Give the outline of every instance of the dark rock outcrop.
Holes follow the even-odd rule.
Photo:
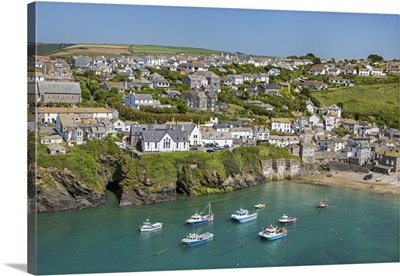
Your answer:
[[[105,193],[104,189],[97,191],[87,187],[84,183],[80,182],[74,174],[67,169],[59,169],[50,167],[48,168],[38,168],[37,174],[36,193],[36,207],[38,212],[54,211],[58,211],[72,209],[82,209],[96,206],[105,202]]]
[[[164,185],[154,189],[152,188],[146,189],[146,187],[137,187],[130,191],[124,191],[121,196],[120,202],[120,206],[128,206],[132,205],[136,206],[141,205],[151,204],[163,202],[174,201],[176,198],[176,186],[173,184],[169,185]]]

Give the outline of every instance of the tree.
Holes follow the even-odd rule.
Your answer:
[[[369,60],[373,63],[377,62],[381,62],[383,61],[383,57],[376,54],[371,54],[368,56],[368,60]]]

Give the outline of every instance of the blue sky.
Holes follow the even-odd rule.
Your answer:
[[[83,3],[37,2],[37,41],[53,43],[84,43],[141,44],[196,47],[227,51],[236,51],[258,55],[276,56],[303,55],[310,53],[322,58],[366,58],[370,54],[378,54],[387,59],[399,58],[399,16],[392,14],[379,14],[266,10],[246,9],[149,6],[118,4],[119,5]]]

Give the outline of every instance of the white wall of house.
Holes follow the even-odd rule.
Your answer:
[[[125,131],[125,123],[123,121],[119,120],[117,120],[117,121],[113,123],[113,129],[119,131]]]
[[[200,130],[196,125],[190,134],[189,137],[189,141],[190,145],[200,145],[202,140],[202,136]]]
[[[141,144],[143,153],[144,152],[162,152],[183,151],[188,151],[189,149],[189,142],[188,140],[184,141],[174,141],[168,133],[166,133],[162,139],[158,142],[151,141],[151,142],[146,141],[142,141]]]
[[[370,69],[360,69],[359,71],[359,75],[362,76],[369,76],[371,71]]]
[[[274,130],[286,133],[293,133],[293,131],[290,123],[286,123],[274,122],[271,125],[271,129]]]
[[[235,128],[231,129],[232,138],[235,139],[253,139],[253,133],[251,129],[249,128]]]

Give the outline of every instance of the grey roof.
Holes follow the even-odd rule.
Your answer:
[[[143,142],[160,142],[163,137],[167,134],[171,137],[174,142],[184,141],[188,141],[188,136],[186,131],[174,130],[147,130],[143,132],[142,136]]]
[[[47,147],[48,149],[52,151],[56,150],[60,151],[61,150],[65,150],[65,148],[57,144],[53,143],[54,144],[49,144]]]
[[[80,95],[81,91],[79,83],[71,82],[53,82],[41,81],[43,82],[38,82],[38,89],[40,94],[76,94]]]
[[[260,86],[264,89],[279,89],[279,87],[275,84],[260,84]]]
[[[138,100],[153,100],[152,95],[148,94],[135,94],[135,99]]]
[[[165,136],[166,132],[165,130],[156,130],[152,131],[148,130],[144,130],[142,136],[142,140],[145,142],[160,142],[163,137]]]
[[[214,129],[216,129],[229,128],[228,124],[224,123],[219,123],[221,124],[216,124],[214,125]]]
[[[171,137],[174,142],[184,141],[188,141],[188,135],[186,131],[176,130],[167,130],[167,132]]]

